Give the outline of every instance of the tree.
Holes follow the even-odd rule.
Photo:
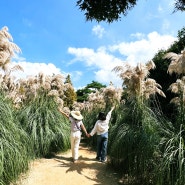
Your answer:
[[[170,50],[166,52],[170,52],[179,53],[185,48],[185,27],[182,28],[182,29],[178,31],[177,38],[178,40],[174,42],[174,44],[168,49]]]
[[[105,85],[104,85],[98,82],[94,81],[92,81],[89,85],[88,83],[86,87],[82,89],[78,89],[76,92],[77,96],[77,100],[78,102],[82,102],[86,101],[89,94],[93,92],[96,92],[96,90],[100,90],[102,88],[107,86]]]
[[[152,59],[156,66],[156,68],[155,69],[150,71],[150,75],[149,76],[157,81],[162,87],[162,89],[166,96],[166,98],[156,95],[157,98],[160,103],[161,112],[167,117],[171,120],[172,119],[174,118],[175,113],[173,104],[170,104],[170,101],[174,96],[168,89],[170,85],[171,84],[176,81],[176,77],[173,73],[173,75],[169,75],[167,72],[170,61],[166,59],[164,59],[164,54],[165,56],[166,52],[165,50],[160,50],[154,57],[153,59]],[[152,106],[154,106],[153,104]]]
[[[104,21],[110,23],[114,21],[118,21],[121,17],[120,16],[122,13],[125,17],[127,15],[128,11],[132,9],[136,4],[137,0],[78,0],[77,3],[77,7],[78,5],[80,10],[85,12],[84,14],[86,18],[87,22],[88,21],[96,20],[97,22]],[[174,12],[180,10],[180,11],[184,11],[185,9],[185,0],[175,0],[175,8]]]
[[[64,92],[64,106],[69,107],[71,109],[73,105],[73,104],[77,99],[77,95],[73,87],[73,85],[71,81],[70,75],[68,74],[64,83],[66,86],[66,90]]]
[[[138,0],[78,0],[77,2],[77,6],[83,11],[85,11],[85,16],[87,21],[91,21],[94,19],[98,22],[102,21],[106,21],[110,23],[116,20],[120,19],[120,14],[127,15],[127,11],[129,10],[136,5],[136,1]]]
[[[70,75],[68,74],[66,78],[64,83],[66,83],[64,84],[68,83],[72,85],[72,83]]]
[[[185,11],[185,0],[176,0],[175,3],[175,11],[181,10],[179,11]]]
[[[98,82],[94,81],[93,81],[89,84],[87,84],[86,88],[88,88],[92,90],[92,91],[95,90],[93,91],[99,90],[104,87],[106,87],[106,85],[104,85]]]

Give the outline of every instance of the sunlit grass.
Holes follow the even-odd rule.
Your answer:
[[[14,112],[12,108],[12,105],[7,101],[6,101],[4,96],[0,95],[0,113],[1,117],[0,122],[0,184],[6,185],[14,181],[18,178],[20,174],[28,170],[29,162],[31,158],[31,152],[32,152],[27,134],[21,128],[19,123],[15,118]]]
[[[39,95],[41,96],[37,96],[33,102],[26,106],[19,112],[19,118],[23,128],[28,134],[30,137],[33,144],[34,152],[37,157],[49,155],[51,152],[55,152],[68,149],[70,145],[69,140],[70,133],[69,135],[70,126],[68,120],[58,111],[58,107],[56,103],[52,97],[43,93]]]

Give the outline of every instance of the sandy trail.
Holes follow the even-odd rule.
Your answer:
[[[30,169],[28,173],[18,182],[18,185],[118,185],[120,181],[118,174],[109,167],[106,163],[102,163],[95,160],[96,154],[94,151],[88,150],[90,149],[83,144],[80,144],[79,153],[79,161],[76,163],[71,162],[71,151],[69,150],[68,152],[55,155],[53,158],[49,159],[44,158],[37,160],[33,161],[30,165]]]

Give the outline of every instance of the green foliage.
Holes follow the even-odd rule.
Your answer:
[[[164,54],[165,56],[166,52],[167,51],[161,50],[154,56],[153,60],[156,66],[156,68],[155,69],[150,71],[150,73],[149,77],[155,79],[162,87],[162,89],[166,96],[166,98],[156,95],[156,97],[160,103],[161,111],[162,109],[163,114],[171,120],[175,118],[176,112],[176,110],[173,104],[170,104],[170,101],[174,96],[175,95],[168,90],[170,85],[176,81],[176,75],[174,74],[170,75],[167,73],[169,64],[170,64],[170,61],[166,59],[164,59]],[[152,104],[151,106],[153,106]]]
[[[80,10],[85,12],[84,14],[86,18],[87,21],[91,21],[96,20],[97,22],[104,21],[109,22],[107,23],[112,23],[113,21],[117,21],[121,19],[121,15],[122,15],[126,16],[129,10],[130,11],[135,5],[136,7],[137,0],[113,0],[115,1],[109,0],[85,0],[78,0],[77,3],[77,7],[78,5]],[[175,2],[175,6],[174,11],[185,11],[185,0],[176,0]]]
[[[128,10],[130,10],[135,4],[136,6],[136,0],[124,0],[126,1],[116,0],[117,1],[104,0],[98,1],[100,0],[92,0],[94,1],[88,0],[78,0],[77,2],[77,6],[83,11],[85,11],[85,16],[87,21],[89,21],[96,20],[97,22],[104,21],[108,22],[109,23],[113,22],[114,20],[118,21],[116,20],[120,19],[120,14],[122,14],[126,16]]]
[[[176,0],[175,3],[175,11],[180,10],[181,11],[185,11],[185,0]]]
[[[14,112],[12,108],[12,104],[9,103],[1,93],[0,98],[0,130],[0,184],[5,185],[10,184],[10,182],[14,182],[18,178],[20,174],[25,172],[27,171],[29,166],[29,162],[31,158],[31,153],[33,152],[29,141],[28,136],[24,130],[22,130],[19,123],[16,119]]]
[[[156,170],[156,180],[157,184],[162,185],[184,185],[185,183],[185,155],[184,151],[185,147],[184,142],[184,129],[182,129],[182,124],[179,128],[179,130],[173,127],[171,123],[164,122],[161,126],[161,133],[160,131],[161,136],[161,140],[159,144],[161,151],[161,155],[159,164],[157,169]]]
[[[92,93],[96,92],[96,90],[100,90],[102,88],[106,87],[106,85],[104,85],[98,82],[94,81],[92,81],[89,85],[88,83],[86,87],[82,89],[78,89],[76,92],[77,96],[77,100],[78,102],[82,102],[87,101],[88,96],[91,92]]]
[[[102,88],[106,87],[106,85],[104,85],[98,82],[94,81],[93,81],[89,84],[87,84],[86,88],[94,90],[100,90]]]
[[[110,131],[109,148],[109,153],[111,160],[112,165],[131,177],[136,177],[138,183],[144,184],[152,179],[153,175],[153,169],[155,165],[155,155],[154,155],[157,150],[156,146],[160,139],[157,133],[157,129],[158,121],[154,113],[147,107],[143,104],[139,105],[133,102],[132,104],[124,106],[125,107],[120,107],[119,111],[119,116],[115,124],[111,127]]]
[[[177,38],[178,40],[174,42],[175,43],[171,45],[171,47],[166,51],[169,52],[180,53],[185,47],[185,27],[182,28],[182,29],[178,31]]]
[[[88,96],[92,91],[92,90],[85,88],[83,89],[79,89],[76,91],[77,97],[77,102],[82,102],[87,101]]]
[[[46,94],[42,93],[32,102],[28,105],[27,105],[21,110],[20,111],[19,115],[19,119],[22,125],[23,129],[27,132],[30,137],[33,144],[34,150],[36,157],[38,157],[50,155],[51,152],[55,152],[68,149],[70,144],[69,139],[70,132],[68,120],[58,111],[57,106],[53,98],[54,97],[47,96]]]

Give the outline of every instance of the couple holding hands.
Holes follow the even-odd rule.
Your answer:
[[[107,152],[108,134],[109,124],[112,112],[114,109],[114,107],[112,107],[110,111],[109,111],[107,115],[103,112],[100,112],[98,116],[98,119],[95,124],[94,127],[90,133],[87,133],[86,129],[82,121],[83,117],[80,112],[81,111],[71,111],[69,116],[63,112],[61,110],[60,112],[64,114],[70,120],[71,124],[71,147],[73,162],[75,163],[78,159],[78,154],[79,146],[81,138],[81,129],[82,129],[88,138],[94,135],[95,134],[97,134],[97,152],[96,159],[101,162],[105,162],[107,158]]]

